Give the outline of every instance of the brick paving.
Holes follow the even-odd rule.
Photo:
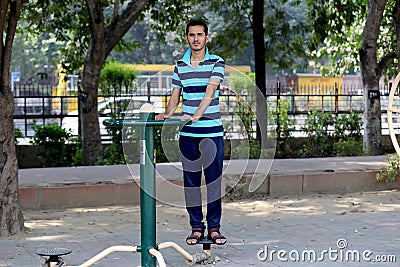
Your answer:
[[[400,192],[396,190],[388,191],[333,195],[329,194],[317,195],[248,199],[230,201],[224,202],[223,232],[228,238],[228,243],[224,246],[212,246],[212,258],[215,262],[206,266],[399,266],[400,258],[400,239],[399,230],[400,208]],[[63,257],[68,265],[79,265],[102,250],[113,245],[140,245],[139,206],[126,206],[101,207],[59,210],[33,211],[24,212],[28,229],[26,233],[0,239],[0,266],[14,266],[23,267],[40,266],[39,257],[34,254],[38,248],[65,247],[73,250],[73,254]],[[184,209],[165,205],[158,205],[157,234],[157,242],[174,241],[191,254],[201,252],[201,246],[186,246],[183,238],[188,234],[187,219]],[[140,266],[140,253],[114,253],[92,266]],[[171,249],[163,249],[162,253],[168,266],[191,266],[177,253]],[[385,263],[372,261],[378,256],[387,258]]]
[[[224,246],[212,246],[212,261],[207,266],[343,266],[400,266],[400,193],[397,189],[384,191],[367,192],[283,195],[279,196],[259,195],[252,198],[237,198],[233,200],[225,199],[223,206],[223,232],[228,238],[228,243]],[[63,247],[72,249],[72,254],[63,257],[68,266],[79,265],[107,247],[114,245],[140,245],[140,212],[138,204],[124,205],[97,206],[86,208],[73,208],[34,210],[24,210],[27,231],[13,236],[0,238],[0,266],[31,267],[40,266],[39,257],[34,253],[38,248]],[[200,246],[186,246],[184,239],[188,232],[186,211],[181,207],[174,207],[158,203],[157,230],[157,242],[174,241],[192,254],[202,251]],[[140,253],[114,253],[92,266],[102,267],[117,266],[140,266]],[[168,266],[191,266],[177,253],[169,248],[161,251]],[[295,174],[296,166],[284,165],[290,175]]]

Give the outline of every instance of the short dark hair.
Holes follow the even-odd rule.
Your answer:
[[[193,19],[189,21],[186,27],[186,35],[187,35],[189,31],[189,27],[194,26],[203,26],[205,34],[208,35],[208,27],[205,21],[200,19]]]

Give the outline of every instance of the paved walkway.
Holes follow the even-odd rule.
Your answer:
[[[224,203],[223,224],[223,233],[229,238],[226,246],[212,246],[212,259],[216,262],[207,266],[232,266],[236,267],[251,266],[400,266],[400,236],[399,231],[400,209],[400,191],[383,191],[375,193],[360,193],[340,195],[312,195],[300,197],[287,197],[256,199],[245,199]],[[25,212],[27,232],[8,238],[0,238],[0,266],[30,267],[39,266],[39,257],[34,254],[38,248],[65,247],[73,250],[73,254],[63,257],[68,265],[79,265],[110,245],[140,245],[139,216],[139,206],[104,207]],[[191,254],[202,251],[200,246],[188,246],[184,244],[184,238],[188,233],[186,212],[181,208],[158,205],[157,242],[174,241],[184,248]],[[140,254],[113,253],[93,266],[102,267],[119,266],[140,266]],[[161,250],[168,265],[177,267],[190,265],[172,249]],[[382,259],[389,262],[373,262]],[[260,248],[268,253],[261,252]]]
[[[212,260],[207,266],[329,266],[400,266],[400,192],[396,190],[387,191],[332,194],[313,194],[275,197],[260,195],[247,199],[225,200],[223,206],[223,233],[229,238],[226,246],[212,246]],[[79,265],[102,250],[112,245],[140,245],[140,211],[138,205],[127,205],[35,211],[24,211],[27,230],[23,233],[7,238],[0,238],[0,266],[31,267],[40,266],[39,259],[34,253],[38,248],[57,247],[64,247],[72,249],[74,253],[63,257],[67,265]],[[157,208],[157,242],[174,241],[192,254],[201,251],[201,246],[185,246],[184,237],[189,233],[187,223],[188,219],[184,208],[159,204]],[[278,162],[290,172],[310,172],[335,169],[346,170],[374,166],[379,170],[384,158],[364,157],[356,160],[350,158],[316,161],[294,161]],[[93,266],[102,267],[119,266],[140,266],[140,253],[113,253]],[[161,250],[168,266],[190,266],[178,253],[171,249]],[[274,162],[271,171],[283,173],[285,169],[278,169]],[[41,170],[24,170],[26,172],[37,173]],[[51,176],[56,181],[57,176]]]
[[[101,166],[87,167],[65,168],[49,168],[21,169],[19,172],[20,187],[54,186],[59,185],[84,184],[94,184],[116,182],[132,181],[131,174],[137,178],[139,175],[139,166],[132,165],[129,170],[125,165],[117,165],[113,166]],[[348,171],[379,170],[387,161],[387,156],[367,156],[363,157],[318,158],[290,159],[275,159],[266,163],[265,170],[269,171],[269,175],[282,175],[314,173]],[[226,170],[226,174],[232,174],[253,173],[257,168],[258,160],[252,160],[244,161],[236,160],[231,160],[224,163],[225,167],[230,166]],[[167,178],[178,178],[182,177],[179,163],[171,164],[163,163],[157,165],[157,174]]]

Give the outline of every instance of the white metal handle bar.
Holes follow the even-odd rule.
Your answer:
[[[388,120],[388,125],[390,137],[393,145],[397,154],[400,156],[400,149],[395,133],[394,129],[392,113],[394,112],[396,113],[400,113],[400,109],[397,109],[393,108],[393,102],[395,94],[395,92],[398,86],[400,79],[400,72],[396,77],[390,91],[389,98],[387,114]]]

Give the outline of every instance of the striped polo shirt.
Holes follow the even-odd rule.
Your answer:
[[[192,50],[189,48],[182,58],[176,64],[173,75],[172,84],[174,88],[182,89],[182,115],[186,114],[193,115],[196,111],[201,101],[205,95],[206,89],[209,82],[210,78],[218,78],[222,81],[224,78],[224,73],[225,61],[220,57],[213,54],[209,54],[207,46],[206,48],[206,53],[203,61],[199,63],[197,69],[193,68],[190,62],[190,59]],[[224,131],[221,118],[219,103],[219,90],[220,86],[219,85],[210,104],[198,122],[182,127],[180,131],[180,136],[201,137],[215,137],[224,135]]]

